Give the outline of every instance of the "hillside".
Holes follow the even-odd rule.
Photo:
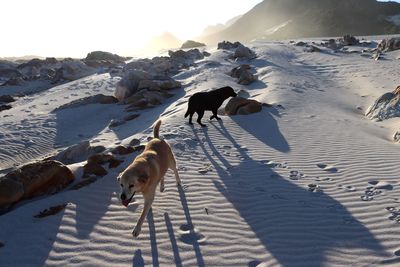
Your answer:
[[[244,41],[263,38],[268,39],[281,39],[311,37],[340,36],[345,34],[360,35],[368,35],[391,34],[400,32],[400,28],[388,20],[388,17],[400,14],[400,4],[393,2],[378,2],[373,0],[269,0],[264,0],[229,27],[217,33],[211,35],[203,36],[201,41],[213,43],[219,40]]]

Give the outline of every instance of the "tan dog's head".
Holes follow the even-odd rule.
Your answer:
[[[145,173],[136,173],[135,171],[131,170],[127,170],[123,172],[117,177],[118,184],[119,183],[121,187],[121,189],[120,198],[123,205],[127,207],[130,202],[137,191],[138,192],[142,192],[148,180],[148,175]]]

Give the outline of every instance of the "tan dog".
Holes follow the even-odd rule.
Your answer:
[[[175,175],[177,186],[181,186],[181,181],[177,170],[175,158],[170,146],[163,140],[159,140],[159,131],[161,123],[160,119],[156,124],[153,131],[154,137],[146,146],[142,154],[138,155],[132,164],[131,164],[121,173],[117,179],[121,186],[121,191],[120,198],[123,205],[128,206],[136,192],[142,192],[144,199],[144,207],[142,213],[132,233],[136,238],[140,233],[141,227],[150,209],[154,199],[157,185],[160,183],[160,192],[164,192],[164,176],[168,168],[173,170]]]

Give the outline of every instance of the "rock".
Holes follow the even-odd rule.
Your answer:
[[[88,155],[90,148],[90,142],[88,141],[84,141],[82,142],[77,144],[69,147],[60,153],[55,157],[55,159],[65,164],[70,164],[80,162],[84,160]]]
[[[101,94],[97,94],[97,95],[90,96],[72,101],[72,102],[65,104],[53,110],[53,112],[61,110],[68,108],[74,108],[90,104],[110,104],[117,103],[118,99],[112,96],[109,96]]]
[[[123,161],[116,159],[113,155],[109,154],[96,154],[89,157],[86,164],[85,164],[83,168],[84,172],[83,173],[83,177],[88,177],[92,175],[104,177],[107,173],[106,169],[101,165],[108,163],[109,164],[109,168],[114,168],[120,165]]]
[[[234,53],[234,58],[237,59],[246,59],[250,60],[256,58],[256,55],[252,50],[245,46],[240,44],[236,49]]]
[[[134,148],[135,147],[129,146],[127,147],[120,145],[116,147],[112,150],[112,152],[113,154],[124,155],[132,153],[135,151]]]
[[[317,47],[312,45],[309,45],[305,47],[304,51],[307,52],[321,52],[321,49]]]
[[[245,115],[253,113],[260,112],[262,109],[262,104],[259,102],[255,100],[247,99],[240,97],[233,97],[235,98],[231,98],[225,107],[225,114],[228,115]]]
[[[398,131],[394,134],[393,138],[394,142],[395,142],[399,143],[400,141],[400,131]]]
[[[369,119],[383,120],[391,118],[400,116],[400,86],[398,86],[393,92],[389,92],[384,94],[375,101],[367,110],[365,114]]]
[[[6,105],[0,105],[0,111],[2,111],[7,110],[12,108],[12,106],[10,105],[4,104]]]
[[[8,103],[15,102],[15,99],[10,95],[1,95],[0,98],[0,103]]]
[[[91,176],[92,175],[103,177],[103,176],[107,175],[107,172],[105,168],[99,164],[93,162],[89,162],[85,164],[83,168],[83,177],[86,178]]]
[[[383,39],[378,45],[378,50],[388,52],[400,49],[400,37],[395,37],[397,38]]]
[[[343,45],[346,46],[350,46],[359,45],[360,43],[358,39],[353,36],[349,35],[344,35],[342,39],[341,38],[339,42]]]
[[[249,100],[252,101],[247,104],[238,108],[236,114],[239,115],[246,115],[259,112],[262,110],[262,104],[255,100]]]
[[[133,138],[129,143],[130,146],[136,146],[140,145],[140,140],[135,138]]]
[[[187,49],[191,48],[202,47],[207,46],[203,43],[198,42],[191,40],[187,40],[189,41],[184,42],[181,47],[181,49]]]
[[[65,165],[60,162],[52,160],[46,160],[38,162],[31,163],[9,173],[5,176],[0,178],[0,210],[6,209],[18,201],[25,199],[29,199],[38,196],[55,193],[61,190],[74,180],[74,175]]]
[[[251,67],[247,64],[243,64],[243,65],[236,67],[235,68],[231,70],[230,76],[236,78],[238,78],[238,84],[247,85],[248,85],[257,80],[257,76],[253,75],[250,71]]]
[[[8,209],[12,204],[17,202],[22,199],[22,198],[24,194],[24,188],[21,182],[18,181],[13,179],[7,179],[4,177],[0,177],[0,214]]]
[[[127,73],[118,83],[117,87],[114,94],[116,98],[120,101],[124,101],[123,100],[137,92],[140,81],[145,80],[152,80],[152,75],[144,71],[138,70],[132,70]]]
[[[298,46],[305,46],[308,44],[302,41],[300,41],[296,43],[293,45]]]
[[[15,78],[11,78],[1,85],[4,86],[21,86],[26,84],[25,80],[21,77],[13,77]]]
[[[112,152],[114,154],[124,155],[143,150],[145,146],[144,145],[132,146],[125,147],[121,145],[116,147],[115,147]]]
[[[228,41],[223,41],[219,43],[218,42],[217,49],[220,49],[229,50],[238,48],[242,44],[239,42],[232,43]]]
[[[167,98],[171,96],[170,94],[164,91],[158,90],[150,90],[144,89],[127,98],[122,102],[126,104],[131,104],[141,109],[148,107],[150,105],[158,105],[164,101]]]
[[[85,59],[86,60],[103,60],[120,61],[124,62],[123,61],[127,60],[127,59],[116,54],[113,54],[109,52],[99,51],[94,51],[89,53],[88,53]]]
[[[16,65],[11,62],[5,62],[1,61],[0,64],[0,79],[3,80],[8,80],[12,78],[18,78],[18,77],[22,78],[22,73],[18,70]]]
[[[67,61],[62,63],[61,68],[57,72],[61,73],[61,77],[57,77],[59,81],[60,80],[64,80],[71,81],[76,80],[89,75],[93,73],[94,69],[88,66],[81,61],[79,60],[74,60],[70,61]],[[54,79],[53,82],[55,82]]]
[[[191,49],[187,51],[181,50],[174,51],[170,50],[169,49],[168,54],[172,60],[179,61],[190,61],[199,60],[204,58],[204,55],[197,49]]]

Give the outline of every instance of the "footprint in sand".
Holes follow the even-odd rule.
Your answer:
[[[204,166],[198,169],[198,173],[203,174],[205,174],[209,172],[210,171],[212,171],[212,165],[208,163],[206,163],[202,165]]]
[[[299,172],[300,171],[292,170],[294,171],[290,171],[289,179],[290,178],[292,180],[298,180],[304,177],[304,174]]]
[[[203,234],[201,234],[200,230],[192,225],[188,224],[183,224],[178,231],[180,235],[180,240],[185,243],[187,244],[191,244],[192,245],[198,243],[198,244],[202,244],[206,243],[207,239],[206,238]]]
[[[317,164],[318,167],[323,170],[329,172],[334,173],[338,172],[338,169],[335,167],[330,165],[322,164],[324,163],[321,163]]]
[[[315,184],[309,184],[308,187],[308,191],[313,192],[315,192],[320,193],[324,191],[322,189],[319,185]]]
[[[387,218],[390,220],[394,221],[398,223],[400,223],[400,209],[396,209],[395,207],[386,207],[386,210],[390,212],[392,214]]]
[[[389,183],[383,181],[373,180],[368,182],[371,186],[366,187],[366,190],[364,191],[364,195],[361,196],[361,200],[366,201],[370,201],[374,199],[374,197],[382,193],[382,190],[386,190],[388,191],[393,189],[393,186]]]
[[[399,249],[395,251],[394,250],[394,255],[400,257],[400,249]]]

